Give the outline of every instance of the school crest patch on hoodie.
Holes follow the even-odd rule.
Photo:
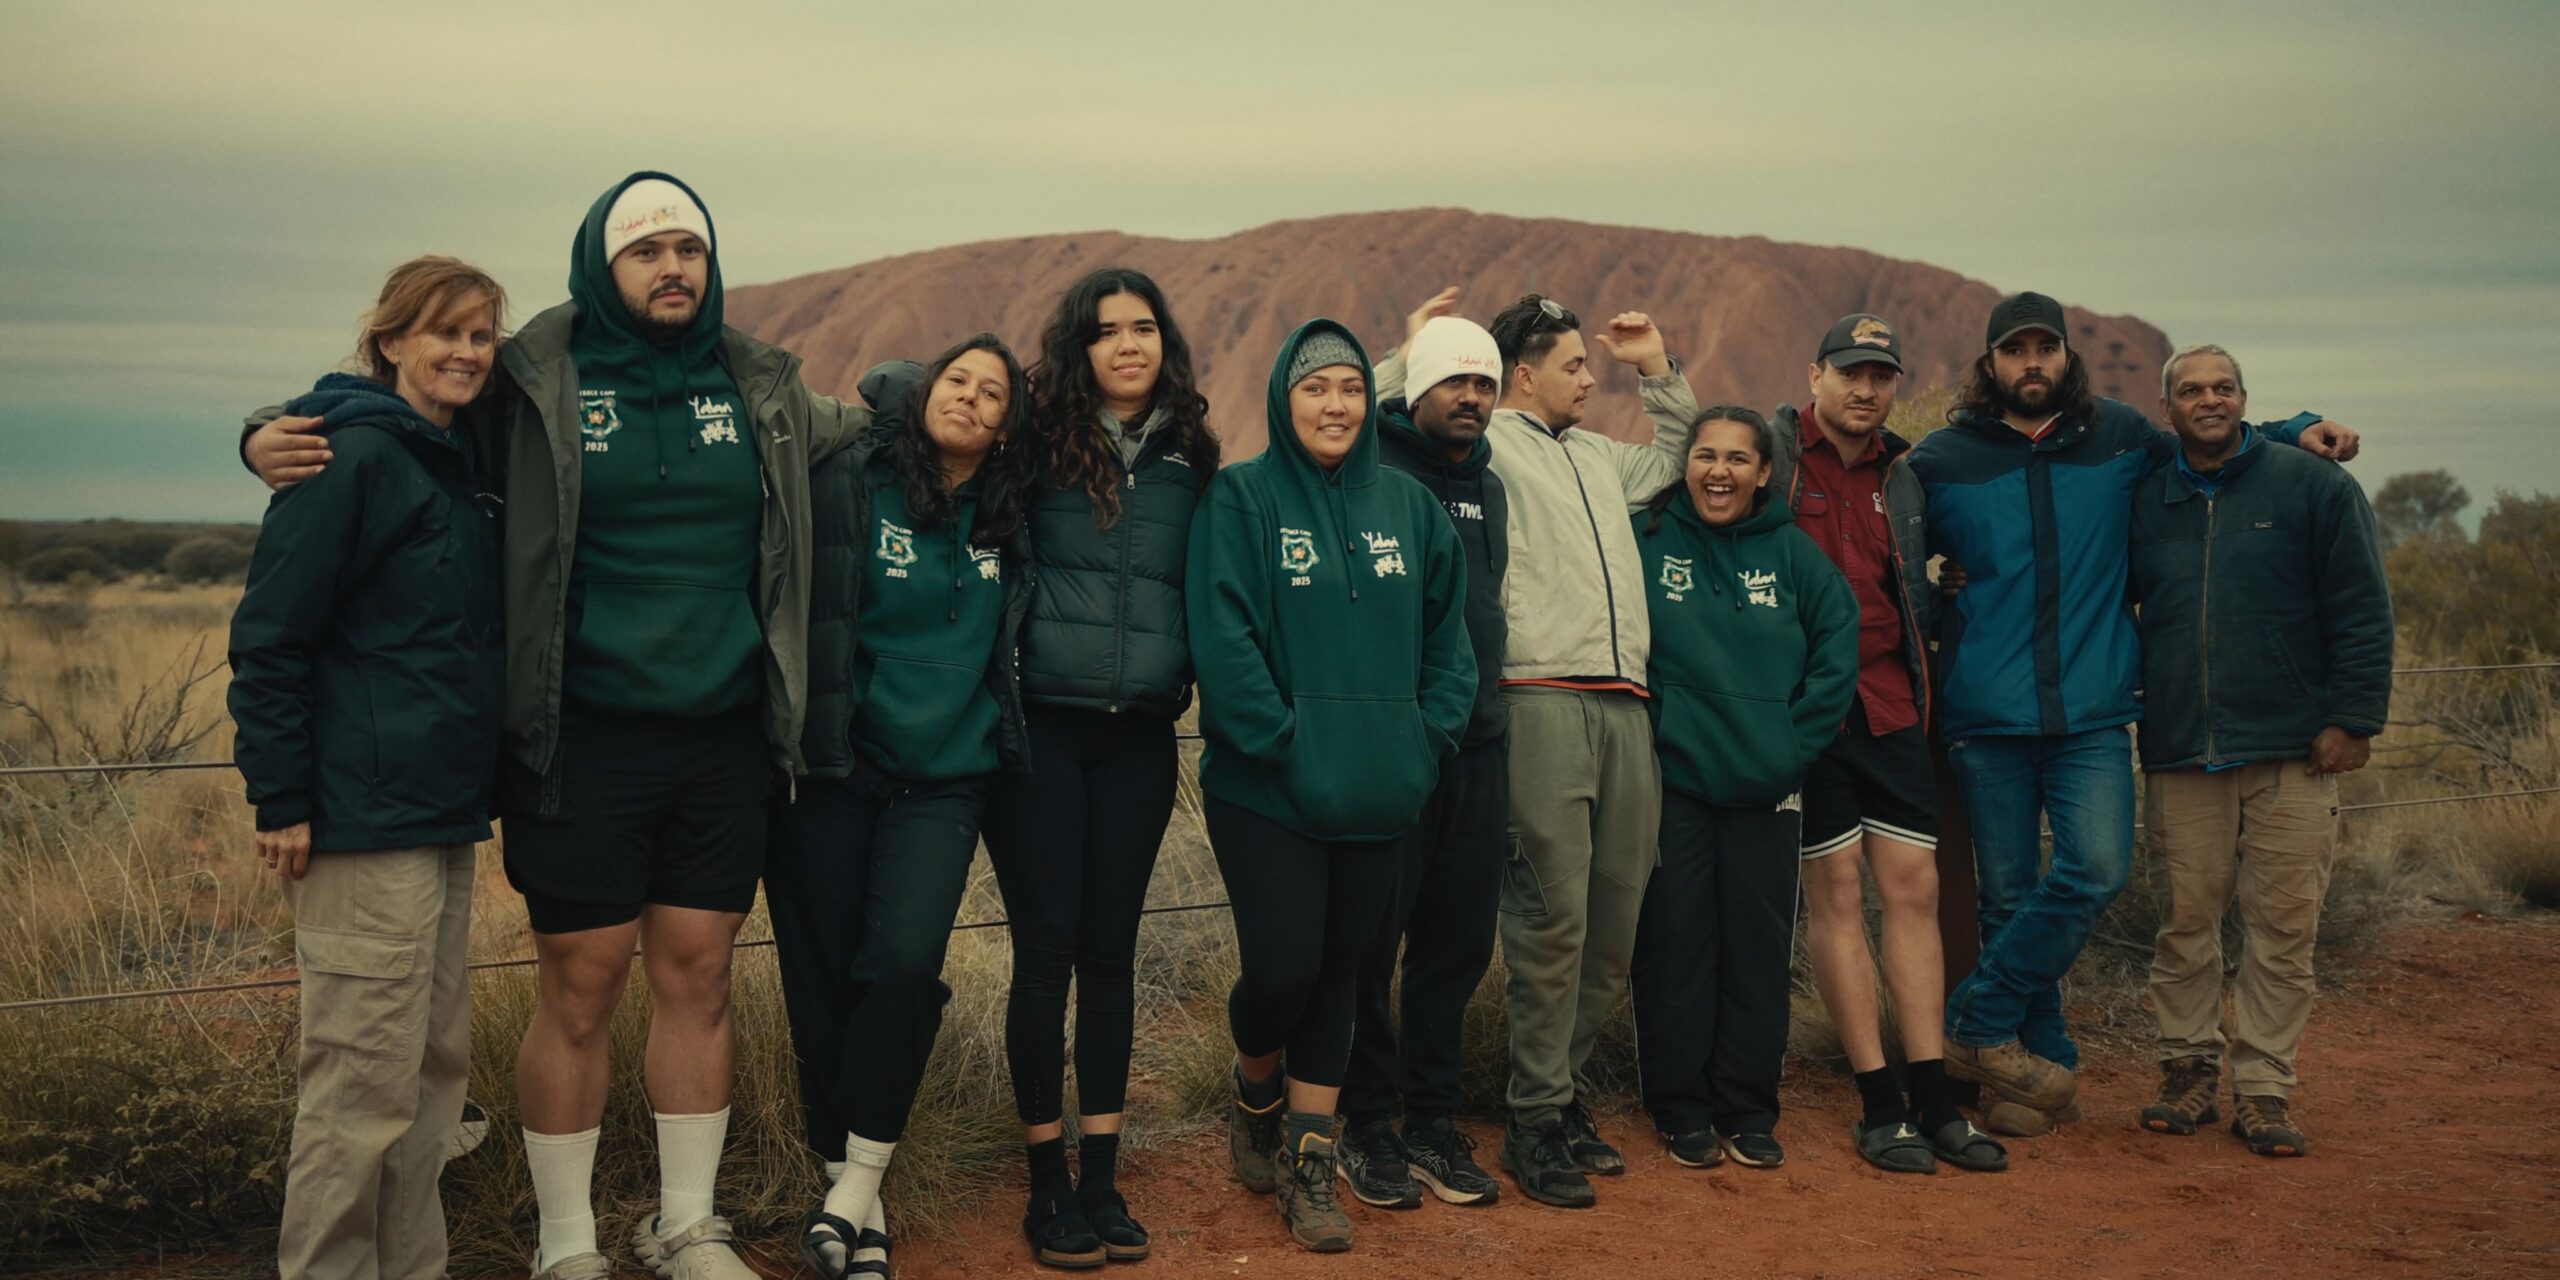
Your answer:
[[[1280,563],[1282,568],[1293,575],[1290,586],[1309,586],[1311,569],[1320,563],[1311,531],[1283,527],[1279,529]]]

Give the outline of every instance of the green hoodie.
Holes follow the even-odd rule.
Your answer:
[[[1268,447],[1263,454],[1228,467],[1213,480],[1191,529],[1185,607],[1202,706],[1202,789],[1315,839],[1342,841],[1387,841],[1410,828],[1467,725],[1477,676],[1464,625],[1465,564],[1447,515],[1418,481],[1380,466],[1375,390],[1351,454],[1329,475],[1308,456],[1293,430],[1286,371],[1309,334],[1327,329],[1358,345],[1344,326],[1319,318],[1287,338],[1274,362],[1267,397]]]
[[[1647,680],[1664,785],[1714,805],[1735,807],[1776,805],[1798,789],[1808,768],[1840,730],[1856,690],[1859,608],[1842,573],[1811,538],[1794,526],[1784,498],[1772,492],[1762,510],[1720,530],[1703,521],[1682,484],[1657,511],[1640,511],[1633,516],[1652,635]]]
[[[648,174],[636,174],[603,193],[588,211],[574,243],[570,291],[579,316],[569,345],[577,373],[583,496],[570,579],[564,692],[570,701],[619,712],[700,718],[752,704],[764,694],[763,632],[753,598],[765,486],[738,387],[719,357],[725,300],[715,243],[697,316],[681,336],[662,340],[637,327],[623,304],[603,250],[605,219],[622,190]]]
[[[866,477],[871,487],[871,529],[866,531],[852,683],[854,751],[888,776],[911,781],[948,781],[996,771],[1000,706],[989,684],[986,655],[996,647],[1006,598],[1001,551],[971,543],[984,478],[974,477],[957,491],[954,517],[936,528],[920,529],[909,512],[903,483],[885,448],[875,455]]]

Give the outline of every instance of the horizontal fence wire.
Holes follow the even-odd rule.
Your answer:
[[[0,1014],[156,999],[168,999],[215,994],[297,988],[299,976],[172,988],[157,988],[0,1002]],[[2505,800],[2560,794],[2560,785],[2536,788],[2458,796],[2416,798],[2339,806],[2339,814],[2426,805]],[[1141,916],[1156,916],[1231,908],[1227,900],[1144,908]],[[537,962],[531,956],[475,962],[466,967],[473,972],[529,967]],[[1006,918],[955,923],[953,933],[1008,927]],[[774,946],[772,938],[735,942],[735,951]]]

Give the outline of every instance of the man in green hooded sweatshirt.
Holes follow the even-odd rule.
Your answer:
[[[643,171],[616,184],[591,206],[574,241],[569,303],[544,311],[505,344],[490,391],[462,419],[503,500],[507,705],[498,799],[509,879],[525,896],[539,961],[536,1004],[519,1056],[516,1085],[541,1223],[535,1280],[600,1280],[613,1270],[597,1246],[590,1183],[607,1088],[609,1024],[638,943],[654,1006],[643,1078],[656,1116],[661,1178],[660,1209],[634,1232],[639,1260],[666,1280],[746,1280],[728,1222],[713,1212],[713,1188],[727,1125],[735,1052],[729,1001],[731,950],[762,874],[767,804],[780,772],[798,772],[810,571],[809,466],[868,429],[869,412],[808,391],[795,356],[725,326],[714,224],[692,189],[668,175]],[[328,456],[299,420],[252,421],[242,456],[270,484],[298,479]]]

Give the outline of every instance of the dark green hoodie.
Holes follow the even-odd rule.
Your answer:
[[[1773,492],[1761,511],[1719,530],[1701,519],[1683,484],[1661,508],[1633,515],[1652,635],[1647,682],[1664,785],[1714,805],[1766,807],[1796,792],[1808,767],[1840,730],[1856,690],[1860,610],[1842,573],[1811,538],[1793,525],[1785,499]]]
[[[1315,839],[1384,841],[1409,830],[1467,725],[1477,676],[1464,625],[1465,567],[1449,518],[1419,482],[1380,466],[1375,393],[1351,454],[1329,475],[1308,456],[1293,430],[1286,373],[1300,345],[1313,332],[1330,331],[1358,345],[1344,326],[1319,318],[1287,338],[1274,362],[1267,396],[1268,447],[1263,454],[1228,467],[1212,482],[1191,530],[1186,609],[1202,708],[1202,789]]]
[[[574,243],[570,290],[579,315],[571,341],[583,442],[581,515],[570,577],[564,693],[570,701],[624,713],[703,717],[755,703],[764,693],[763,636],[753,596],[765,488],[738,388],[719,357],[725,301],[715,242],[698,314],[684,333],[668,339],[646,333],[630,319],[603,252],[605,219],[620,193],[638,179],[669,176],[640,172],[609,189],[590,207]]]

